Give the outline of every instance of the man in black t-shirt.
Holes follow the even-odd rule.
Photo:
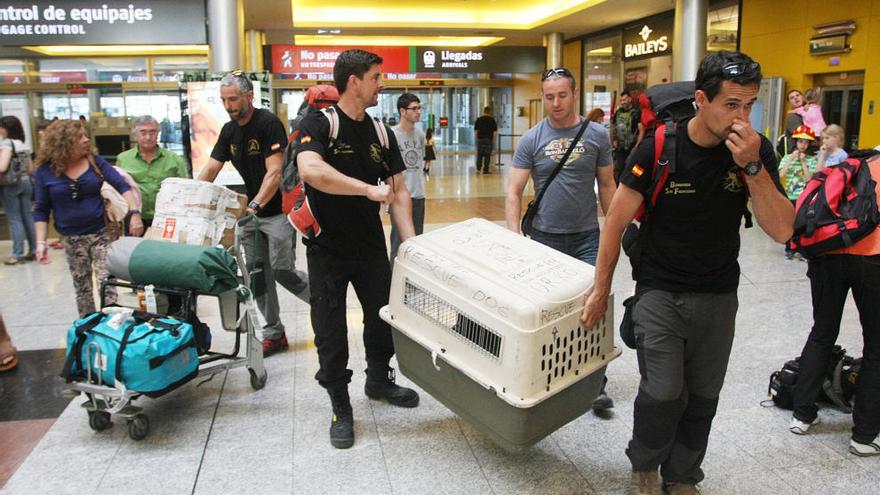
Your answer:
[[[705,56],[696,75],[696,116],[680,125],[677,132],[675,170],[670,173],[648,219],[641,225],[639,239],[642,256],[632,263],[638,299],[632,314],[641,380],[634,406],[633,436],[626,451],[633,467],[631,493],[660,493],[658,466],[668,493],[695,493],[694,486],[703,479],[702,462],[732,346],[737,309],[739,231],[748,198],[759,226],[778,243],[791,237],[794,212],[779,183],[776,159],[771,144],[750,126],[749,115],[761,81],[760,66],[743,53],[724,51]],[[586,327],[594,326],[604,313],[623,233],[651,191],[655,141],[649,136],[633,151],[622,174],[601,233],[594,288],[588,296],[582,318]]]
[[[474,132],[477,150],[476,173],[490,174],[490,163],[498,128],[495,120],[491,115],[491,107],[487,106],[483,109],[483,114],[477,118],[474,124]]]
[[[226,161],[230,161],[244,180],[249,202],[247,209],[248,216],[240,221],[238,234],[252,275],[252,289],[256,297],[259,308],[266,320],[262,344],[264,357],[289,347],[284,327],[281,323],[276,281],[305,302],[309,301],[308,279],[305,273],[295,270],[295,232],[281,211],[281,198],[279,187],[282,155],[287,143],[286,133],[280,120],[268,110],[255,108],[253,104],[254,93],[249,79],[239,71],[224,75],[220,84],[221,99],[231,120],[224,125],[207,165],[200,174],[199,180],[214,181]]]
[[[330,430],[331,444],[337,448],[350,448],[354,443],[353,414],[348,391],[352,371],[347,369],[349,353],[346,320],[346,290],[351,282],[363,309],[363,337],[367,363],[365,390],[367,397],[386,400],[399,407],[417,407],[420,398],[414,390],[397,386],[394,382],[394,370],[388,366],[394,350],[390,326],[379,317],[378,310],[389,302],[391,272],[380,214],[382,204],[392,204],[391,216],[403,241],[414,235],[410,196],[401,173],[405,170],[394,134],[386,128],[388,147],[382,144],[375,124],[364,110],[377,104],[379,91],[383,88],[381,73],[381,56],[361,50],[348,50],[340,54],[334,65],[334,81],[340,95],[339,102],[331,108],[338,117],[338,134],[334,140],[330,136],[330,122],[323,112],[309,113],[300,124],[296,159],[300,175],[305,184],[309,205],[320,226],[320,234],[305,241],[312,292],[311,319],[320,366],[315,378],[330,394],[333,412]]]

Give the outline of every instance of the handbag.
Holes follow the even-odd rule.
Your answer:
[[[585,131],[589,124],[589,120],[585,119],[574,139],[573,139],[565,153],[548,179],[541,190],[532,201],[529,202],[525,213],[521,221],[521,230],[522,234],[528,237],[532,236],[534,231],[533,224],[538,208],[540,202],[549,185],[559,173],[568,159],[577,143]]]
[[[29,159],[25,153],[24,157],[15,151],[14,142],[10,141],[12,147],[11,156],[6,172],[0,173],[0,186],[10,186],[19,184],[28,167],[26,166]]]
[[[104,201],[105,211],[105,218],[110,223],[116,223],[123,222],[129,210],[129,205],[123,196],[111,184],[107,182],[99,167],[90,155],[89,162],[102,182],[101,189],[101,195]]]

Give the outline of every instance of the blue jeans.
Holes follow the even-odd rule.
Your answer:
[[[531,239],[591,265],[595,266],[599,245],[599,236],[600,232],[597,227],[596,229],[584,232],[564,234],[557,234],[545,232],[535,229],[531,237]]]
[[[25,177],[16,185],[1,186],[3,203],[7,218],[11,237],[13,241],[13,257],[18,258],[25,256],[24,245],[25,237],[28,242],[28,254],[35,253],[36,243],[33,216],[33,210],[31,201],[33,190],[33,185],[29,177]]]

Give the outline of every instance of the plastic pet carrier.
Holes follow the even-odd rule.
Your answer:
[[[383,308],[380,315],[391,324],[400,371],[450,409],[466,419],[506,450],[523,450],[589,410],[601,388],[607,364],[622,352],[614,344],[612,300],[603,319],[595,328],[582,328],[579,319],[584,303],[584,295],[593,283],[594,267],[482,219],[471,219],[415,237],[402,245],[395,263],[389,305]]]

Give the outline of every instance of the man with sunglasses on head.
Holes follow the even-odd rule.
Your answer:
[[[641,225],[638,242],[642,253],[633,265],[638,300],[632,314],[641,381],[634,406],[633,435],[626,451],[633,469],[630,493],[661,494],[658,466],[667,494],[699,494],[696,485],[705,477],[701,467],[732,347],[738,302],[740,228],[748,199],[758,224],[773,240],[782,243],[791,237],[794,211],[779,182],[776,159],[770,142],[751,127],[749,117],[762,77],[759,64],[741,52],[723,51],[707,55],[700,64],[695,81],[696,115],[677,126],[675,170],[669,175],[647,221]],[[652,133],[632,153],[623,172],[601,234],[595,284],[587,299],[581,321],[588,326],[594,325],[605,313],[614,270],[618,260],[622,235],[650,193],[655,153]]]
[[[422,106],[418,97],[410,93],[404,93],[397,99],[397,107],[400,117],[400,122],[392,128],[397,141],[401,156],[406,169],[403,174],[412,202],[412,218],[415,235],[420,235],[423,231],[425,212],[425,133],[415,125],[420,121]],[[391,247],[390,256],[392,267],[401,243],[400,234],[396,224],[392,223],[390,238]]]
[[[566,68],[555,68],[544,72],[542,79],[542,96],[547,117],[525,133],[518,143],[510,171],[505,207],[506,224],[509,229],[519,234],[523,190],[531,177],[536,193],[543,188],[570,146],[574,147],[563,167],[550,184],[540,203],[533,225],[532,239],[591,265],[595,265],[599,244],[599,227],[597,211],[597,200],[594,185],[598,182],[599,198],[603,211],[607,211],[615,190],[609,132],[600,124],[590,121],[576,144],[572,143],[586,120],[576,112],[578,93],[574,75]],[[598,413],[613,407],[613,401],[605,394],[604,383],[601,393],[593,402],[593,410]]]
[[[349,283],[353,286],[363,311],[363,342],[367,360],[365,394],[372,399],[383,399],[395,406],[413,408],[419,404],[417,391],[395,385],[395,370],[389,366],[394,350],[390,325],[379,317],[379,309],[389,301],[391,272],[380,214],[383,204],[391,204],[391,216],[402,242],[414,235],[410,196],[403,175],[405,168],[395,134],[366,114],[366,109],[377,105],[379,92],[384,88],[381,70],[382,58],[373,53],[353,48],[339,54],[334,66],[334,81],[340,95],[338,103],[322,112],[312,112],[304,118],[299,127],[296,162],[306,190],[309,205],[320,226],[320,233],[305,241],[312,289],[311,320],[319,362],[316,378],[330,397],[333,412],[329,432],[331,445],[340,449],[350,448],[354,442],[353,413],[348,388],[353,373],[348,367],[349,354],[346,295]],[[330,115],[336,115],[337,133],[332,138]]]
[[[220,82],[220,97],[231,120],[223,126],[208,163],[199,175],[199,180],[213,181],[222,169],[224,162],[230,160],[244,181],[248,198],[247,217],[240,221],[238,234],[253,278],[252,283],[259,308],[266,321],[263,331],[262,352],[267,356],[289,348],[284,326],[281,321],[276,282],[305,302],[309,302],[309,286],[306,274],[295,269],[295,232],[282,212],[279,186],[283,151],[287,144],[286,132],[280,120],[267,109],[255,108],[253,103],[254,93],[251,81],[239,70],[225,75]]]

